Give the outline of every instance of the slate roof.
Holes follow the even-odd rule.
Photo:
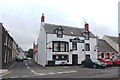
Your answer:
[[[109,38],[113,41],[118,44],[120,44],[120,38],[113,36],[106,36]]]
[[[79,28],[67,26],[62,25],[58,25],[45,23],[44,26],[44,28],[47,34],[48,33],[55,34],[54,30],[58,28],[60,26],[61,26],[63,30],[63,34],[65,35],[78,36],[82,37],[83,36],[82,33],[86,30],[83,28]],[[91,38],[95,38],[94,34],[90,32],[90,36]],[[72,35],[72,33],[73,33],[73,34]]]
[[[99,38],[97,42],[98,46],[98,51],[103,52],[118,52],[110,46],[105,40],[100,39]]]

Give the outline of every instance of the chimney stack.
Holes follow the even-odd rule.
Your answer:
[[[41,22],[44,26],[45,17],[43,12],[41,19]]]
[[[89,24],[87,23],[85,23],[85,27],[86,31],[89,31]]]

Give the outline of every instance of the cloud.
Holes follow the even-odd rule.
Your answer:
[[[85,18],[89,24],[90,26],[90,30],[95,34],[96,34],[101,37],[106,34],[111,35],[117,35],[118,33],[118,15],[118,6],[117,8],[118,1],[116,0],[1,0],[0,5],[1,5],[0,10],[0,21],[3,22],[4,26],[4,27],[8,29],[10,34],[14,37],[15,41],[25,50],[27,50],[30,48],[32,48],[32,43],[37,41],[37,39],[39,32],[40,26],[40,22],[41,14],[44,13],[45,15],[45,22],[50,23],[58,24],[62,25],[73,26],[81,28],[83,28],[83,18]]]

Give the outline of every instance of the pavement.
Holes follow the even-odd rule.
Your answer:
[[[5,73],[8,72],[8,69],[0,69],[0,75]]]

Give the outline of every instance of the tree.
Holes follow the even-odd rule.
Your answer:
[[[33,58],[33,49],[29,49],[27,52],[27,57],[29,57]]]

